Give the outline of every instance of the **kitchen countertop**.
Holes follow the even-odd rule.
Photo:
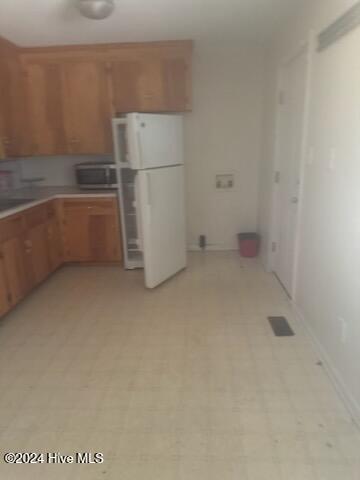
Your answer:
[[[85,190],[74,187],[62,186],[64,187],[34,187],[17,189],[12,193],[3,197],[6,199],[32,199],[32,201],[1,211],[0,212],[0,219],[18,213],[27,209],[54,199],[59,198],[84,197],[109,197],[113,198],[117,196],[116,190]]]

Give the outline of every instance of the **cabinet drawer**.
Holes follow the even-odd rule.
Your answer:
[[[91,200],[87,199],[63,200],[63,204],[64,212],[70,211],[74,211],[79,210],[93,214],[115,214],[117,210],[117,202],[115,198],[111,198],[109,199],[97,199]]]

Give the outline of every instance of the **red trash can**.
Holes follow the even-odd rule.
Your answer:
[[[257,256],[259,252],[260,246],[260,238],[259,234],[251,232],[252,233],[244,233],[238,234],[239,248],[241,256],[248,258],[253,258]]]

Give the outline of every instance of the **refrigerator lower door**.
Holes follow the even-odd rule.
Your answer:
[[[184,166],[176,166],[142,171],[138,172],[139,202],[139,211],[142,230],[142,247],[144,259],[145,277],[145,284],[147,288],[154,288],[186,267],[186,249],[184,179]]]

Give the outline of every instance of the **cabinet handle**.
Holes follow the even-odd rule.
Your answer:
[[[32,248],[32,244],[31,240],[25,240],[24,245],[25,245],[25,249],[28,250],[30,250],[30,252]]]

